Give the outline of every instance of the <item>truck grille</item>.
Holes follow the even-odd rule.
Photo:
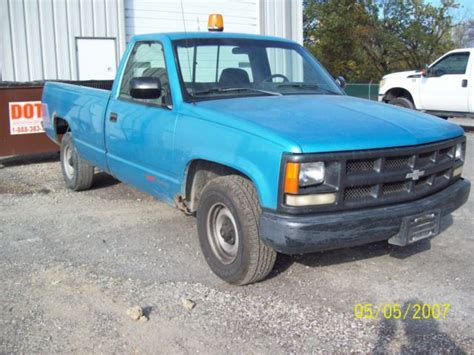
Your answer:
[[[321,211],[346,210],[395,204],[416,200],[438,192],[461,177],[453,175],[454,170],[463,165],[463,161],[455,158],[456,145],[460,143],[464,145],[462,150],[465,150],[465,136],[440,142],[421,145],[397,148],[317,154],[307,154],[300,156],[298,162],[325,161],[327,178],[323,185],[300,188],[300,194],[307,194],[337,192],[336,202],[330,205],[310,206],[303,208],[285,209],[291,213],[299,213]]]
[[[360,199],[369,198],[373,196],[372,194],[374,189],[377,185],[371,185],[373,186],[367,186],[349,187],[345,189],[344,198],[346,200],[356,200]]]
[[[351,160],[347,162],[346,169],[347,173],[375,170],[375,164],[376,160],[373,159],[369,160],[365,159],[366,160]]]
[[[448,142],[404,148],[370,151],[362,153],[355,152],[356,158],[347,159],[345,173],[341,178],[341,187],[344,192],[340,197],[338,203],[342,206],[351,207],[368,206],[400,202],[418,198],[437,191],[447,186],[453,180],[452,171],[460,164],[456,164],[455,156],[455,148],[459,140],[453,140]],[[370,155],[364,158],[365,154]]]
[[[409,166],[410,160],[410,156],[406,156],[402,157],[392,157],[386,158],[385,163],[385,169],[398,169],[403,168]]]
[[[405,181],[401,182],[399,182],[383,184],[382,187],[382,193],[383,195],[387,195],[399,193],[405,193],[409,191],[408,188],[408,183]]]

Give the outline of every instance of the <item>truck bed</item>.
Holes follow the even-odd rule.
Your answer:
[[[88,80],[86,81],[60,81],[60,82],[69,84],[74,85],[92,88],[100,89],[104,90],[111,91],[113,84],[113,80]]]
[[[69,81],[65,82],[53,81],[49,81],[44,84],[43,95],[42,99],[44,107],[43,112],[43,122],[46,134],[54,141],[59,142],[56,130],[56,126],[61,119],[69,123],[69,129],[74,132],[74,139],[76,148],[83,157],[99,168],[105,168],[105,150],[104,121],[113,81]]]
[[[74,85],[87,87],[105,90],[111,91],[113,84],[113,80],[86,80],[82,81],[66,80],[48,80],[46,81],[38,81],[22,82],[18,82],[4,81],[0,82],[0,88],[11,87],[43,87],[48,82],[64,83]]]

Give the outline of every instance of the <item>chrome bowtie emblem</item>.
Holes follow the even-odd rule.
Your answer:
[[[406,179],[418,180],[420,177],[424,175],[425,171],[423,170],[413,170],[413,172],[409,173],[406,175]]]

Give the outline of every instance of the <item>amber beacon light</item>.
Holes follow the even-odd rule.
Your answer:
[[[222,32],[224,28],[223,17],[221,14],[210,14],[208,20],[208,29],[209,31]]]

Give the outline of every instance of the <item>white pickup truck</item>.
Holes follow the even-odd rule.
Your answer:
[[[410,71],[393,73],[384,76],[380,83],[378,100],[384,102],[408,108],[427,112],[444,118],[453,117],[474,117],[474,48],[458,49],[448,52],[421,71]]]

